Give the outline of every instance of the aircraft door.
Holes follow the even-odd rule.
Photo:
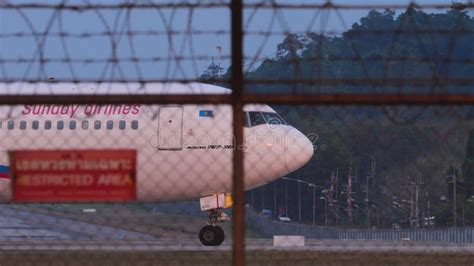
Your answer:
[[[182,149],[182,139],[183,117],[183,108],[178,106],[171,106],[169,107],[161,107],[159,111],[159,116],[158,139],[158,149],[165,150],[178,150]]]

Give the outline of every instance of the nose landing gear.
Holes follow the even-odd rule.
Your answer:
[[[230,208],[232,205],[232,196],[227,193],[216,193],[211,195],[202,197],[200,199],[200,206],[202,211],[208,211],[208,218],[206,221],[207,225],[201,229],[199,234],[199,238],[202,244],[206,246],[217,246],[223,243],[225,237],[224,232],[221,227],[216,224],[220,222],[230,221],[228,215],[223,212],[223,208]]]
[[[229,221],[229,217],[223,212],[219,209],[211,209],[208,213],[207,225],[201,229],[199,234],[199,238],[202,244],[206,246],[216,246],[221,245],[225,238],[224,230],[216,224],[219,222]]]

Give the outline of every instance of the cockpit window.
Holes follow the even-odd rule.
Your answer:
[[[262,112],[263,115],[267,123],[267,124],[278,125],[287,125],[287,122],[285,121],[276,113]]]
[[[243,118],[244,122],[243,120],[244,127],[249,127],[251,126],[250,123],[248,115],[248,112],[243,112]]]
[[[288,125],[288,123],[276,113],[266,112],[261,112],[252,111],[248,112],[244,112],[244,126],[247,127],[251,127],[263,124],[282,125]]]
[[[260,112],[249,112],[249,117],[251,125],[252,126],[256,126],[261,124],[265,124],[266,123],[265,120]]]

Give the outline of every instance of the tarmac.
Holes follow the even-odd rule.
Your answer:
[[[168,239],[160,238],[144,233],[127,230],[110,226],[100,225],[21,210],[0,206],[0,251],[31,250],[56,251],[60,250],[79,251],[161,251],[230,251],[232,247],[232,237],[228,235],[222,246],[212,247],[203,246],[197,238],[193,239]],[[437,242],[432,243],[408,241],[348,240],[323,240],[305,239],[305,246],[291,246],[279,247],[273,246],[273,239],[246,239],[245,248],[250,251],[269,251],[276,250],[350,252],[397,252],[406,253],[421,252],[434,253],[438,252],[461,253],[469,253],[474,254],[474,245]]]

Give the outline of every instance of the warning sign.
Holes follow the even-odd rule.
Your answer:
[[[60,202],[127,201],[136,199],[136,150],[17,150],[10,152],[12,183],[12,201],[17,202]]]

